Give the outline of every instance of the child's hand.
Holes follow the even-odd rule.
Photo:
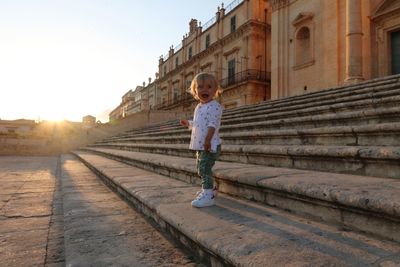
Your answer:
[[[204,150],[208,152],[212,151],[211,150],[211,141],[205,140],[204,146]]]
[[[215,128],[211,127],[208,127],[208,130],[207,135],[204,141],[204,150],[210,152],[211,150],[211,141],[215,131]]]
[[[181,125],[187,127],[189,127],[189,121],[185,119],[181,119],[180,122]]]

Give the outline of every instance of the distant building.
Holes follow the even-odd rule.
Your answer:
[[[7,134],[14,133],[19,134],[28,133],[32,131],[36,126],[36,124],[34,120],[30,120],[20,119],[18,120],[0,120],[0,133],[9,133]]]
[[[129,115],[139,111],[142,109],[141,96],[141,92],[143,88],[142,86],[137,86],[135,90],[130,89],[129,91],[125,93],[122,97],[121,103],[113,110],[110,112],[109,116],[109,120],[112,121],[122,119],[128,116]]]
[[[82,123],[86,125],[94,125],[96,122],[96,117],[89,115],[85,116],[82,119]]]
[[[139,112],[144,109],[145,100],[142,95],[142,92],[144,88],[144,83],[143,86],[137,86],[135,90],[131,92],[130,96],[131,96],[130,100],[127,104],[126,109],[126,116]]]

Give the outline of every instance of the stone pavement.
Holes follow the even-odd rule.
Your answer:
[[[57,157],[0,157],[0,261],[2,266],[64,266],[63,218],[61,196],[58,186],[59,182],[56,178],[59,166]]]
[[[192,258],[183,253],[165,237],[157,231],[139,214],[118,197],[81,163],[71,156],[66,155],[59,157],[0,157],[0,265],[9,267],[16,266],[46,266],[50,267],[69,266],[201,266],[194,262]]]

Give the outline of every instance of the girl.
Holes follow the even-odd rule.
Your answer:
[[[190,87],[191,93],[195,99],[199,101],[195,109],[194,114],[193,121],[186,120],[184,119],[180,121],[181,125],[188,127],[191,131],[191,139],[189,149],[196,150],[197,166],[197,171],[202,180],[202,189],[190,204],[195,207],[205,207],[214,205],[214,195],[213,191],[214,185],[212,169],[221,151],[221,141],[219,135],[219,131],[222,113],[222,107],[214,98],[220,94],[221,90],[215,77],[208,73],[199,73],[194,78]]]

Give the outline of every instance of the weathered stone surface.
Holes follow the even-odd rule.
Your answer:
[[[62,229],[59,223],[59,219],[56,219],[57,209],[57,189],[56,187],[57,157],[0,157],[0,194],[3,203],[0,207],[0,261],[2,266],[45,266],[64,264],[64,259],[62,251],[64,250],[63,235],[59,233]]]
[[[296,194],[342,204],[357,208],[368,210],[388,213],[388,216],[398,216],[397,206],[400,201],[398,193],[400,184],[400,180],[351,175],[347,174],[340,174],[281,168],[274,168],[256,165],[222,162],[217,162],[214,168],[214,173],[217,178],[239,183],[239,184],[256,186],[260,187],[260,190],[267,189]],[[193,176],[197,176],[196,172],[194,159],[186,159],[182,162],[181,158],[154,154],[106,149],[98,149],[94,151],[112,154],[117,157],[120,155],[127,159],[131,158],[137,160],[142,160],[157,167],[157,163],[163,168],[179,169],[191,172]],[[343,196],[350,196],[354,201],[345,201],[345,199],[350,199],[350,197],[330,198],[320,188],[321,184],[325,184],[326,189],[334,190],[339,185]],[[362,205],[363,201],[363,197],[354,193],[358,190],[362,190],[370,192],[368,197],[372,200],[366,205]],[[387,207],[392,207],[384,210],[380,208],[373,209],[374,198],[380,202],[385,201]],[[310,192],[321,192],[318,196]],[[389,198],[382,198],[385,194]]]
[[[190,203],[198,187],[194,187],[182,182],[155,174],[145,175],[144,171],[131,167],[126,173],[118,172],[121,177],[113,176],[103,178],[112,180],[115,186],[124,188],[124,196],[130,195],[137,201],[131,202],[143,210],[146,205],[147,215],[155,219],[164,230],[175,233],[175,238],[183,240],[183,244],[191,245],[185,238],[190,238],[196,245],[193,250],[198,250],[202,247],[221,258],[227,263],[237,266],[368,266],[379,262],[378,266],[383,266],[391,264],[400,264],[400,248],[396,242],[385,241],[351,232],[345,229],[314,222],[308,219],[254,203],[229,197],[223,194],[218,194],[216,206],[200,209],[190,207]],[[306,174],[306,171],[287,170],[286,172],[276,173],[275,177],[258,180],[258,183],[268,182],[275,186],[279,186],[272,181],[286,178],[293,181],[293,186],[288,185],[294,191],[302,189],[311,195],[316,194],[320,196],[318,192],[324,184],[320,178],[321,187],[313,189],[310,183],[301,183],[311,179],[298,174]],[[98,159],[102,163],[106,158],[86,153],[78,153],[83,159],[95,167]],[[249,168],[240,169],[237,165],[234,169],[238,174],[243,171],[242,176],[252,172]],[[354,179],[354,189],[360,184]],[[204,255],[205,251],[196,253]]]
[[[66,248],[65,255],[67,266],[176,266],[196,266],[192,259],[181,252],[155,229],[139,214],[134,211],[128,204],[124,202],[112,191],[108,188],[88,169],[81,163],[69,155],[64,155],[62,162],[62,188],[67,190],[63,196],[64,206],[64,232]],[[113,178],[121,177],[120,181],[129,187],[129,181],[125,178],[139,175],[137,179],[144,179],[142,171],[136,172],[124,164],[118,163],[114,164],[108,160],[98,160],[101,169],[111,175],[114,171]],[[157,184],[152,183],[157,189]],[[145,187],[150,187],[148,183]]]

